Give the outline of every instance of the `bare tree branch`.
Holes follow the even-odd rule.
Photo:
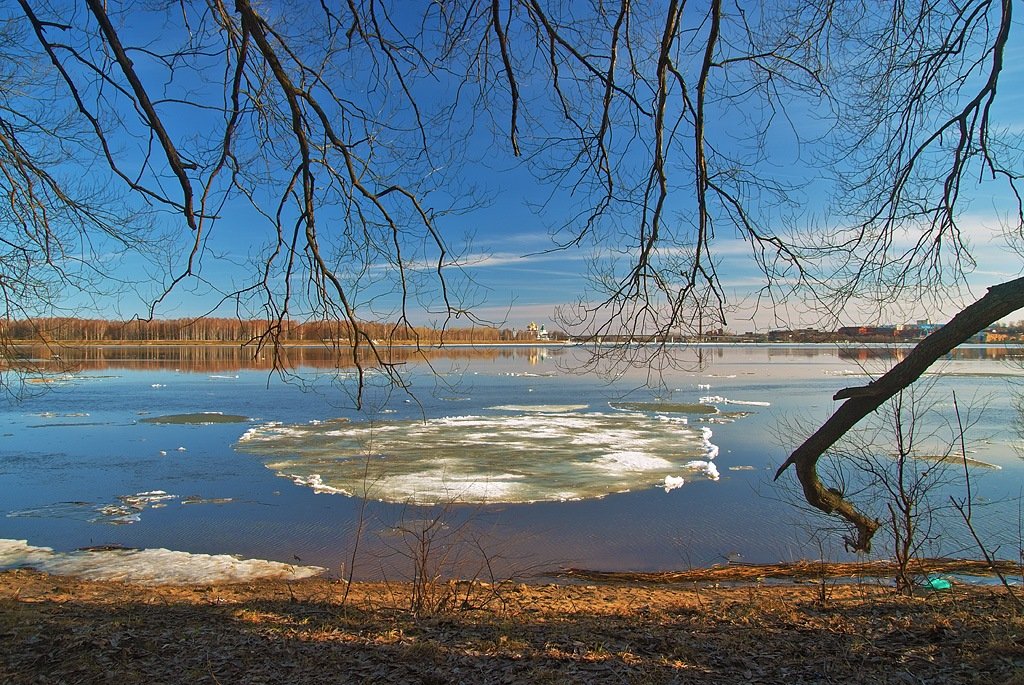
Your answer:
[[[863,514],[837,490],[825,487],[818,476],[817,463],[824,452],[861,420],[898,393],[912,384],[936,361],[956,347],[995,322],[1024,306],[1024,277],[990,287],[986,295],[961,311],[947,324],[924,339],[905,359],[867,386],[840,390],[832,399],[847,400],[818,430],[801,444],[778,469],[775,475],[776,481],[790,466],[794,467],[808,502],[826,513],[839,515],[855,526],[856,537],[847,537],[847,544],[852,550],[869,551],[873,534],[879,526],[879,522]]]
[[[90,10],[97,21],[104,36],[146,116],[149,125],[158,138],[173,172],[177,178],[182,189],[184,214],[187,224],[194,230],[198,229],[193,204],[193,190],[187,174],[187,168],[195,168],[194,164],[184,162],[179,153],[149,97],[148,92],[136,73],[132,62],[126,53],[119,36],[106,13],[105,4],[99,0],[87,0]]]

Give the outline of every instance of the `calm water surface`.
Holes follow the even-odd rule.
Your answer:
[[[407,566],[413,536],[424,530],[452,555],[443,559],[458,573],[477,573],[484,556],[499,573],[562,565],[606,569],[671,569],[738,558],[760,562],[819,556],[792,494],[771,481],[775,469],[802,436],[798,425],[817,427],[837,406],[831,394],[894,362],[892,350],[760,345],[678,349],[658,388],[644,387],[649,374],[639,369],[615,379],[574,372],[584,352],[568,348],[452,348],[423,361],[403,359],[413,396],[386,387],[371,375],[363,412],[351,408],[355,384],[351,370],[335,369],[331,352],[317,348],[292,351],[298,375],[283,380],[235,348],[91,348],[62,355],[77,368],[36,385],[0,410],[0,536],[63,550],[105,544],[230,554],[323,565],[337,574],[354,563],[359,577],[399,576]],[[1022,480],[1016,399],[1022,374],[1017,351],[967,346],[946,361],[929,397],[940,419],[952,419],[954,391],[964,415],[970,407],[969,456],[1002,468],[972,470],[972,483],[982,504],[978,520],[990,539],[1017,545]],[[936,552],[961,552],[964,532],[951,519]]]

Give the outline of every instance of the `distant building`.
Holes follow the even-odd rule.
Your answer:
[[[991,343],[1008,342],[1014,340],[1012,335],[996,330],[989,330],[984,332],[984,342]]]
[[[534,322],[530,322],[526,328],[526,339],[549,340],[550,336],[548,332],[543,324],[539,325]]]
[[[842,338],[872,342],[905,341],[917,341],[923,339],[940,328],[942,324],[933,323],[925,318],[914,323],[876,326],[849,326],[839,328],[835,333]]]

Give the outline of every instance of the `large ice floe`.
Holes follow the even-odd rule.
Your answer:
[[[229,555],[195,554],[164,549],[90,549],[67,552],[57,552],[50,548],[30,545],[24,540],[0,539],[0,568],[31,568],[57,575],[71,575],[96,580],[112,580],[149,585],[175,585],[246,582],[258,579],[277,579],[292,580],[319,575],[326,569],[314,566],[302,566],[257,559],[242,559]]]
[[[602,497],[608,494],[671,484],[675,490],[683,477],[716,480],[719,473],[712,462],[719,448],[712,444],[710,428],[689,426],[686,418],[627,411],[598,412],[578,411],[575,406],[507,405],[492,408],[498,414],[454,416],[417,421],[390,421],[344,424],[315,422],[293,425],[270,423],[250,428],[235,446],[237,450],[262,456],[268,468],[318,492],[363,496],[386,501],[431,504],[442,502],[486,503],[552,501]]]

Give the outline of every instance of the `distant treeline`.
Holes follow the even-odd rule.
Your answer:
[[[349,341],[352,327],[346,322],[332,321],[297,322],[285,321],[278,327],[277,322],[208,317],[210,318],[114,321],[99,319],[65,318],[42,318],[27,320],[11,320],[0,322],[0,336],[7,340],[32,341],[74,341],[124,343],[147,341],[166,341],[186,343],[219,342],[246,342],[258,338],[273,329],[279,333],[279,340],[290,342]],[[380,343],[497,342],[536,341],[536,331],[480,326],[439,329],[390,323],[367,322],[358,324],[362,333]],[[559,334],[553,334],[550,339],[564,339]]]

